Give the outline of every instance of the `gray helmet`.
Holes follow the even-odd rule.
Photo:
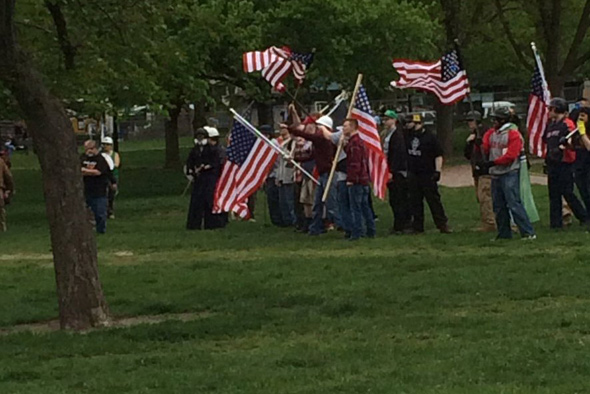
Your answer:
[[[205,129],[201,127],[202,128],[198,128],[194,133],[194,137],[198,137],[196,136],[200,135],[204,137],[208,137],[208,133]]]
[[[500,107],[496,109],[495,109],[491,116],[492,118],[497,119],[500,123],[504,123],[509,122],[510,119],[512,115],[510,112],[509,108],[505,107]]]
[[[567,101],[566,103],[565,99],[558,97],[554,97],[556,98],[551,99],[549,104],[549,108],[550,107],[554,108],[556,113],[560,114],[565,113],[567,112],[568,108]]]
[[[468,121],[476,121],[478,122],[482,120],[482,116],[480,112],[476,111],[469,111],[465,116],[465,120]]]

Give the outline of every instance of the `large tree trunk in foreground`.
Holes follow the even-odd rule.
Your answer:
[[[169,110],[169,118],[165,124],[165,168],[171,169],[180,167],[181,165],[179,146],[178,120],[181,112],[181,105],[176,105]]]
[[[49,93],[40,76],[34,69],[27,56],[16,44],[13,21],[15,0],[0,0],[0,79],[15,97],[23,111],[41,166],[46,208],[50,231],[56,277],[60,324],[63,329],[83,330],[108,323],[108,309],[98,274],[96,242],[84,199],[82,178],[74,131],[60,101]]]

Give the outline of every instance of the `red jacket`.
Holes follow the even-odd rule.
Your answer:
[[[358,133],[357,133],[350,137],[346,146],[345,145],[347,176],[347,182],[359,185],[368,185],[370,181],[368,154],[365,146]]]

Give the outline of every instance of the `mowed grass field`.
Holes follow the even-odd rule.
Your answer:
[[[181,172],[161,170],[163,159],[162,141],[144,143],[125,142],[121,144],[123,163],[116,219],[108,223],[108,234],[98,238],[100,274],[111,311],[117,317],[183,314],[188,320],[105,329],[79,334],[60,332],[14,332],[16,325],[51,320],[57,316],[54,276],[39,174],[34,155],[13,157],[17,194],[8,210],[9,232],[0,236],[0,393],[244,393],[590,393],[590,237],[577,224],[558,234],[547,229],[548,203],[544,187],[533,188],[544,222],[536,224],[538,241],[489,242],[493,235],[474,232],[478,224],[478,209],[472,188],[441,190],[454,235],[438,235],[427,214],[428,232],[424,236],[388,237],[392,216],[386,203],[375,203],[379,218],[377,239],[346,243],[337,232],[314,238],[265,225],[263,195],[259,195],[256,223],[232,222],[227,229],[213,232],[187,232],[184,228],[189,196],[180,196],[187,182]]]

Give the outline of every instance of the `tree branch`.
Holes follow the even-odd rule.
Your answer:
[[[506,19],[502,5],[500,0],[494,0],[498,13],[498,17],[505,33],[518,59],[523,66],[528,69],[532,69],[532,66],[527,59],[522,49],[518,44],[516,40],[508,22]]]
[[[73,45],[69,39],[66,20],[61,8],[60,2],[53,2],[46,0],[45,5],[53,19],[57,34],[58,42],[64,57],[65,70],[73,70],[75,67],[75,58],[77,54],[77,48]]]
[[[45,27],[30,23],[22,21],[15,21],[15,25],[18,25],[30,28],[33,28],[42,32],[53,35],[51,34],[55,33],[49,29],[45,28]]]
[[[575,71],[582,64],[577,62],[576,58],[582,43],[590,26],[590,0],[587,0],[583,9],[575,35],[560,73],[562,75],[569,75]]]

